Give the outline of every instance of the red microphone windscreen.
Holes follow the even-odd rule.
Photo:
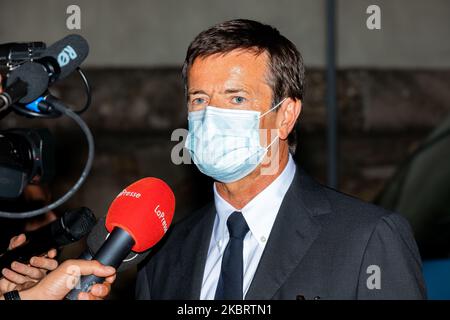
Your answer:
[[[163,181],[157,178],[149,177],[137,181],[130,185],[119,194],[112,203],[108,211],[106,219],[106,227],[110,233],[116,227],[123,229],[133,237],[135,244],[132,250],[136,252],[143,252],[154,246],[164,235],[167,231],[172,221],[175,208],[175,197],[169,186]]]

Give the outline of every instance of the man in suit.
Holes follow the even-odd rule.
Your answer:
[[[214,201],[174,226],[146,264],[139,271],[136,291],[138,299],[421,299],[426,296],[421,271],[421,260],[408,223],[400,216],[318,184],[294,162],[290,153],[294,128],[302,108],[304,73],[302,57],[294,45],[271,26],[248,20],[231,20],[217,25],[199,34],[189,47],[183,69],[187,95],[189,131],[186,141],[186,147],[199,170],[214,179]]]

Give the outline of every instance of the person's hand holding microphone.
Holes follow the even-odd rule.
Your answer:
[[[111,286],[115,279],[115,269],[108,266],[104,266],[97,261],[93,260],[89,261],[81,260],[67,260],[32,287],[19,292],[18,295],[21,300],[62,300],[78,283],[80,276],[93,275],[100,277],[105,278],[105,282],[101,284],[95,284],[92,288],[89,293],[81,292],[78,297],[79,300],[102,300],[109,294]],[[4,296],[0,296],[0,300],[5,300]]]
[[[47,272],[56,269],[58,266],[58,262],[54,259],[57,253],[56,249],[50,249],[45,256],[35,257],[31,258],[30,263],[28,264],[21,263],[16,261],[11,264],[11,269],[4,268],[1,272],[1,276],[4,276],[0,280],[0,295],[10,291],[15,290],[19,291],[30,288],[46,276]],[[22,244],[26,242],[26,238],[24,234],[11,238],[8,250],[11,250],[22,245]]]

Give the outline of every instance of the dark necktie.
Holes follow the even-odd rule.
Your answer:
[[[222,260],[221,271],[215,295],[215,300],[243,300],[243,241],[249,229],[249,228],[241,212],[233,212],[227,220],[227,226],[229,231],[230,237],[229,241],[225,249]]]

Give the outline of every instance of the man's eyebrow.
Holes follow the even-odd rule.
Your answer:
[[[205,91],[201,90],[191,90],[193,91],[189,91],[188,94],[191,95],[202,94],[207,95],[207,93]]]
[[[229,88],[224,91],[225,94],[230,94],[239,93],[241,92],[249,94],[247,93],[250,93],[246,90],[242,88]]]

